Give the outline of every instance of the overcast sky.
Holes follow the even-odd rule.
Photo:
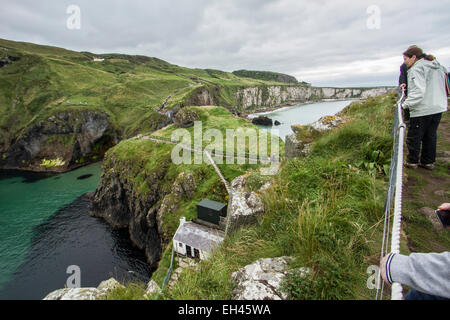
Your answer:
[[[174,64],[194,68],[209,68],[231,71],[240,69],[272,71],[286,73],[317,86],[363,86],[396,85],[403,53],[411,43],[422,47],[426,53],[434,54],[442,65],[450,68],[450,0],[379,0],[364,1],[324,0],[307,1],[299,0],[115,0],[102,1],[98,0],[18,0],[14,1],[2,1],[0,15],[0,38],[57,46],[78,51],[88,51],[96,53],[116,53],[137,54],[160,58]],[[67,13],[70,4],[80,8],[80,20],[74,11]]]

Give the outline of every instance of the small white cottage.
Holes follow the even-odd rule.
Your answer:
[[[222,230],[212,228],[192,222],[187,222],[184,217],[180,219],[180,224],[173,239],[174,251],[181,255],[193,258],[198,258],[202,260],[207,259],[212,250],[214,250],[224,240],[225,234]]]

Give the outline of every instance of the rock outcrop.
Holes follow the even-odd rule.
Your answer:
[[[213,96],[208,89],[203,88],[194,92],[185,103],[186,106],[204,106],[217,105]]]
[[[303,157],[307,156],[310,152],[311,150],[311,146],[310,144],[306,144],[302,141],[297,139],[296,135],[294,132],[293,134],[287,135],[285,139],[285,157],[288,158]]]
[[[62,172],[102,158],[105,151],[118,142],[120,134],[111,122],[108,114],[102,111],[85,110],[87,111],[74,111],[60,112],[42,121],[36,123],[27,128],[3,154],[0,158],[0,169],[13,169],[37,171],[51,171]]]
[[[154,280],[150,280],[147,285],[145,296],[148,297],[155,294],[161,294],[162,291],[160,287]]]
[[[231,278],[236,286],[232,293],[233,299],[236,300],[286,300],[288,296],[281,288],[284,278],[288,273],[288,263],[294,258],[288,257],[279,257],[277,258],[262,258],[253,263],[242,268],[236,272],[232,273]],[[301,274],[307,274],[307,270],[303,269]]]
[[[312,144],[314,137],[320,135],[321,132],[327,131],[336,128],[344,122],[342,118],[335,116],[324,116],[315,122],[311,124],[306,126],[298,125],[292,125],[291,128],[294,133],[286,136],[285,147],[285,158],[305,157],[311,152]],[[299,140],[298,135],[302,136],[302,134],[306,134],[310,141],[303,141]]]
[[[320,132],[327,131],[337,127],[343,123],[343,119],[337,116],[324,116],[315,122],[309,125],[310,129],[316,130]]]
[[[56,290],[48,294],[43,300],[103,300],[107,298],[108,293],[120,287],[124,288],[124,286],[122,285],[113,278],[109,278],[111,279],[104,281],[96,288],[68,288]]]
[[[115,228],[125,228],[129,230],[130,238],[136,246],[145,252],[149,264],[153,266],[159,261],[164,246],[170,241],[171,237],[163,221],[165,215],[175,211],[184,197],[191,198],[196,188],[196,184],[193,174],[181,172],[174,181],[170,191],[163,187],[167,182],[168,165],[163,164],[144,177],[149,189],[144,194],[139,192],[139,187],[134,180],[130,179],[130,173],[135,165],[130,161],[123,162],[109,155],[102,169],[102,176],[101,181],[95,192],[89,213],[90,215],[102,218]]]
[[[162,181],[165,176],[167,168],[163,166],[157,170],[154,171],[146,178],[151,189],[146,194],[142,194],[138,191],[138,187],[126,174],[128,170],[132,170],[133,163],[121,163],[116,159],[112,158],[105,162],[102,171],[102,175],[100,183],[95,192],[89,213],[92,216],[103,218],[114,228],[123,228],[128,229],[131,239],[140,249],[144,250],[148,261],[151,265],[155,265],[160,258],[161,252],[161,240],[158,230],[157,214],[158,210],[157,204],[164,196],[161,191],[162,187]]]
[[[273,120],[265,116],[259,116],[253,119],[252,118],[252,123],[256,125],[271,126],[273,125]]]
[[[186,128],[193,126],[195,121],[199,120],[199,115],[193,110],[183,108],[177,112],[174,117],[173,120],[174,123],[177,127]]]
[[[264,205],[260,197],[254,192],[245,191],[245,176],[240,176],[231,182],[231,192],[229,196],[229,201],[227,209],[227,221],[226,234],[234,231],[240,228],[251,225],[256,224],[264,212]]]
[[[4,54],[0,56],[0,68],[7,66],[11,64],[15,61],[21,60],[20,59],[20,57],[11,56],[7,54]]]

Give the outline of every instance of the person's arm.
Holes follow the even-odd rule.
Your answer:
[[[402,67],[401,65],[400,69],[399,86],[406,86],[407,82],[407,68],[406,64],[402,64]]]
[[[408,98],[404,101],[403,106],[411,110],[411,111],[415,109],[422,101],[424,99],[426,87],[426,80],[424,74],[417,69],[410,69],[408,76]]]
[[[450,298],[450,252],[442,253],[413,253],[409,256],[391,253],[385,257],[382,262],[381,269],[382,276],[385,281],[391,284],[395,282],[406,285],[418,291],[432,295],[448,298]]]

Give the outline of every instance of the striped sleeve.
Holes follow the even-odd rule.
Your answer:
[[[386,270],[386,278],[391,285],[393,282],[391,273],[390,268],[392,260],[395,255],[395,253],[390,253],[388,256],[387,260],[386,258],[385,272]]]

